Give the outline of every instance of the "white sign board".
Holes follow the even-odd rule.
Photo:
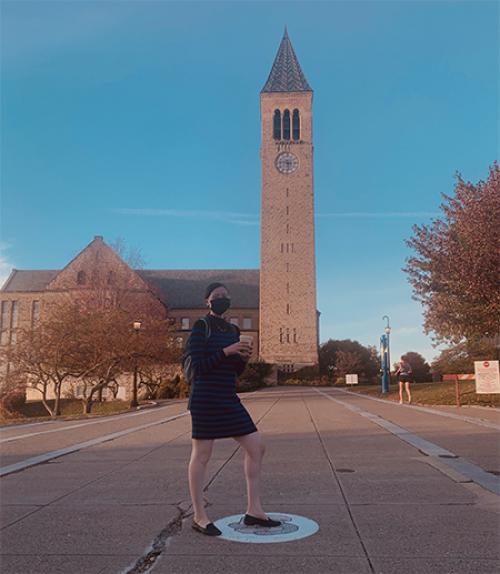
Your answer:
[[[474,361],[475,371],[476,393],[481,394],[489,394],[500,393],[500,384],[499,361]]]
[[[350,385],[354,384],[358,384],[358,375],[356,374],[347,374],[346,377],[346,384]]]

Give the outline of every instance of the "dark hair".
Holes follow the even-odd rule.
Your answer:
[[[208,299],[211,293],[216,289],[220,287],[224,287],[226,289],[228,288],[222,283],[218,282],[214,282],[210,284],[206,287],[205,294],[205,299]]]

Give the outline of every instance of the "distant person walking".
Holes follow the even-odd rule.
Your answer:
[[[263,510],[260,498],[260,477],[262,461],[265,449],[262,438],[251,418],[236,393],[236,377],[243,372],[252,352],[250,344],[241,341],[238,327],[226,321],[222,316],[230,306],[230,297],[226,286],[220,283],[212,283],[205,290],[205,303],[210,310],[207,315],[195,323],[187,343],[186,354],[190,356],[194,377],[188,406],[192,420],[192,448],[189,466],[189,484],[194,513],[192,526],[195,530],[210,536],[217,536],[222,533],[210,520],[204,507],[203,492],[206,468],[211,456],[215,439],[233,437],[245,451],[244,465],[247,488],[247,508],[244,524],[272,527],[282,524],[267,517]]]
[[[398,376],[399,386],[399,395],[400,399],[398,403],[403,404],[403,385],[407,395],[408,401],[411,405],[412,398],[411,396],[410,383],[414,382],[413,379],[413,373],[412,368],[409,362],[405,360],[403,356],[400,361],[399,366],[395,374]]]

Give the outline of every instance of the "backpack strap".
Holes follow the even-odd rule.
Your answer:
[[[210,337],[211,335],[211,329],[210,324],[207,318],[206,317],[202,317],[201,319],[203,322],[205,326],[205,337],[207,342]]]

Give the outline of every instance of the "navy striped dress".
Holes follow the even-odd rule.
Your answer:
[[[255,425],[236,393],[236,377],[242,373],[245,367],[245,363],[238,354],[226,357],[222,349],[239,341],[239,328],[221,319],[208,314],[205,318],[210,323],[210,338],[206,339],[206,326],[203,320],[196,321],[187,343],[187,352],[190,354],[195,375],[188,407],[191,413],[192,423],[192,439],[214,439],[246,435],[257,431]]]

